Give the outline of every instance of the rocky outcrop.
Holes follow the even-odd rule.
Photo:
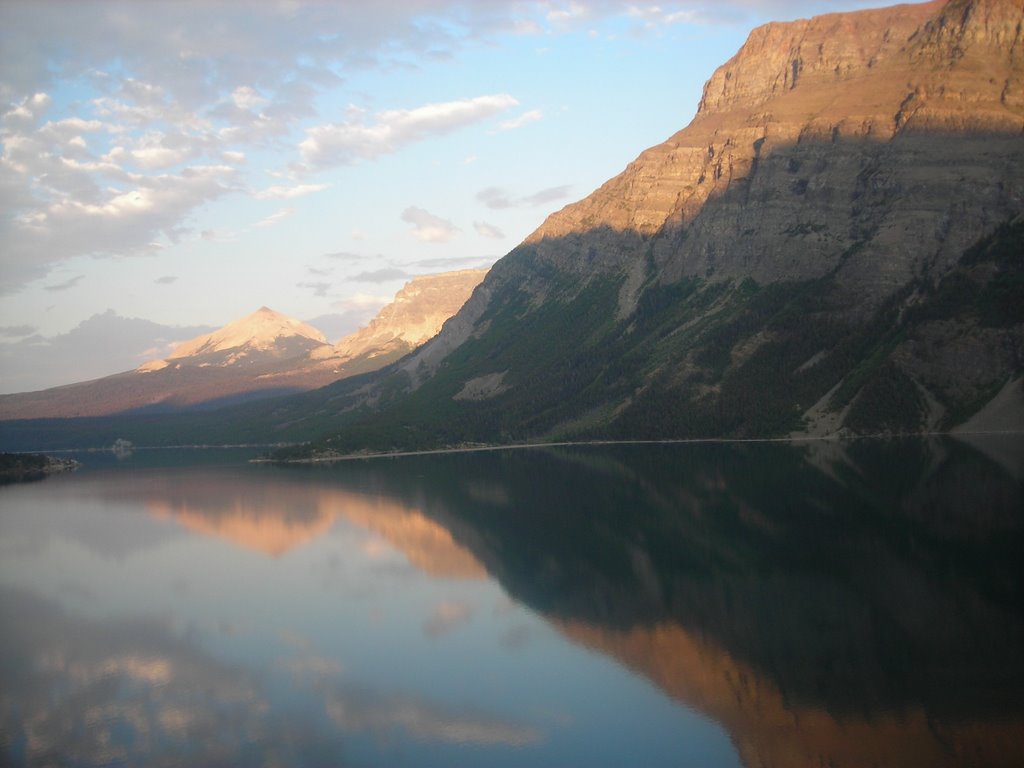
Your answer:
[[[340,341],[331,348],[317,350],[310,356],[315,360],[329,361],[335,365],[342,364],[360,357],[379,358],[385,355],[403,354],[419,346],[436,335],[447,320],[462,308],[473,291],[486,275],[488,269],[471,269],[418,277],[410,281],[397,293],[393,302],[382,309],[367,326]]]

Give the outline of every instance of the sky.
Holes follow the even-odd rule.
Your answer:
[[[517,245],[551,213],[593,191],[648,147],[665,140],[692,120],[706,79],[740,47],[752,28],[766,22],[887,4],[862,0],[698,0],[652,3],[611,0],[528,0],[228,1],[0,0],[0,393],[33,390],[122,371],[169,353],[176,343],[265,306],[319,326],[332,342],[361,326],[413,276],[490,265]]]

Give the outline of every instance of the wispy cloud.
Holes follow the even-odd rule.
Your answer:
[[[290,186],[279,185],[268,187],[255,193],[255,197],[260,200],[273,199],[290,199],[300,197],[327,189],[332,185],[323,183],[321,184],[302,184]]]
[[[22,338],[27,337],[35,333],[37,329],[33,326],[27,325],[17,325],[15,326],[6,326],[0,327],[0,336],[8,338]]]
[[[571,188],[569,184],[560,186],[552,187],[541,190],[531,195],[521,198],[521,204],[529,206],[537,206],[561,200],[566,199]]]
[[[291,207],[285,207],[257,222],[252,226],[259,228],[264,228],[274,226],[295,213],[297,208]]]
[[[45,290],[53,292],[56,292],[68,290],[76,286],[83,279],[84,275],[78,275],[61,283],[53,284],[45,286]]]
[[[382,283],[402,279],[407,279],[413,276],[402,269],[395,267],[387,267],[376,270],[366,271],[350,276],[349,280],[359,282]]]
[[[478,234],[484,237],[496,239],[503,239],[506,235],[497,227],[484,221],[474,221],[474,228]]]
[[[447,102],[433,103],[410,109],[390,110],[377,113],[374,120],[367,121],[364,112],[352,110],[347,120],[306,128],[307,137],[299,145],[299,150],[306,167],[313,169],[320,169],[372,159],[395,152],[408,145],[431,137],[445,135],[518,105],[518,101],[509,94],[495,94]]]
[[[513,197],[505,189],[497,187],[488,187],[477,193],[476,199],[489,208],[496,210],[511,208],[538,206],[567,198],[571,185],[562,185],[543,189],[530,195],[519,197]]]
[[[459,231],[457,227],[449,221],[436,216],[421,208],[413,206],[405,209],[400,217],[404,222],[414,225],[413,234],[419,240],[424,242],[439,243],[447,242]]]
[[[300,282],[295,285],[299,288],[308,289],[312,291],[313,296],[318,297],[326,297],[332,286],[331,282],[319,281],[309,281],[305,282]]]
[[[179,279],[177,276],[171,275],[166,275],[158,278],[154,281],[156,284],[167,285],[171,284],[175,282]]]
[[[499,126],[499,131],[506,131],[518,129],[530,123],[538,121],[543,118],[543,112],[540,110],[530,110],[515,118],[502,122]]]
[[[497,260],[498,256],[486,257],[458,257],[447,257],[418,260],[407,265],[421,274],[434,271],[440,271],[476,268],[488,268]]]

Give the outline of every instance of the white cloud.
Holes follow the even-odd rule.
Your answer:
[[[477,233],[484,237],[498,239],[503,239],[505,236],[501,230],[495,226],[486,222],[480,221],[474,221],[474,227]]]
[[[360,160],[371,160],[381,155],[393,153],[409,144],[449,133],[485,119],[517,105],[519,101],[507,94],[495,94],[454,101],[428,104],[413,109],[384,111],[377,114],[374,122],[366,122],[364,113],[349,113],[349,120],[321,125],[306,129],[307,138],[299,144],[299,149],[305,164],[316,169],[353,163]]]
[[[477,193],[476,198],[489,208],[497,210],[520,207],[530,207],[543,205],[566,198],[571,187],[567,184],[554,187],[546,188],[530,195],[519,197],[513,197],[505,190],[498,187],[488,187]]]
[[[0,3],[0,241],[4,245],[0,293],[18,289],[74,255],[121,256],[152,251],[152,243],[179,237],[197,212],[229,191],[244,187],[231,167],[282,149],[296,135],[301,137],[294,169],[309,171],[370,160],[501,115],[501,129],[510,130],[542,117],[537,109],[509,119],[518,102],[506,92],[372,113],[356,109],[330,118],[316,115],[317,104],[329,103],[346,72],[414,67],[425,58],[448,57],[504,34],[554,34],[615,18],[643,25],[732,18],[783,11],[790,15],[836,6],[865,5],[868,0],[722,0],[718,3],[591,0],[460,2],[453,0],[389,0],[381,3],[323,2],[192,3],[37,0]],[[306,191],[300,185],[265,191],[270,199],[288,199]],[[418,227],[417,234],[441,241],[451,232]]]
[[[0,278],[0,294],[11,291],[28,281],[43,276],[53,265],[78,255],[128,255],[153,252],[162,236],[173,242],[183,234],[185,221],[198,207],[237,188],[235,169],[217,165],[188,167],[179,173],[150,175],[121,172],[115,184],[100,189],[86,174],[75,171],[71,164],[55,162],[52,158],[36,157],[26,176],[53,167],[60,174],[46,180],[46,201],[33,200],[23,207],[17,216],[0,223],[0,235],[5,247],[5,267]]]
[[[296,212],[296,208],[292,207],[285,207],[257,222],[252,226],[259,228],[265,228],[277,225],[282,221],[292,215]]]
[[[499,130],[503,131],[514,130],[522,127],[528,124],[542,119],[543,115],[542,110],[531,110],[523,114],[516,118],[502,122],[499,126]]]
[[[546,16],[547,20],[554,25],[563,26],[580,21],[589,17],[590,11],[587,6],[582,3],[576,2],[570,2],[567,6],[555,9],[548,12]]]
[[[300,184],[302,185],[287,186],[277,185],[269,187],[255,193],[255,197],[262,200],[269,199],[290,199],[321,191],[330,187],[330,184]]]
[[[247,110],[258,109],[268,104],[269,100],[252,87],[246,85],[235,88],[232,94],[232,100],[236,107],[240,109]]]
[[[657,5],[650,6],[630,6],[627,10],[627,16],[641,21],[646,29],[653,30],[680,23],[699,23],[704,16],[699,9],[689,9],[669,10]]]
[[[304,281],[296,284],[296,287],[311,290],[313,297],[326,297],[328,292],[332,287],[332,283],[325,281]]]
[[[439,243],[448,242],[459,230],[452,222],[440,218],[421,208],[413,206],[405,209],[401,216],[402,220],[414,226],[413,234],[419,240],[424,242]]]
[[[382,283],[408,279],[413,276],[403,269],[396,267],[385,267],[378,269],[365,271],[349,276],[349,280],[356,282],[361,282]]]

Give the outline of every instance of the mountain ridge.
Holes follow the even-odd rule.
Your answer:
[[[350,375],[381,367],[404,355],[435,332],[462,303],[487,270],[466,270],[412,278],[366,327],[332,345],[313,326],[265,307],[219,328],[178,344],[168,357],[144,363],[133,370],[97,379],[35,392],[0,395],[0,420],[106,416],[129,411],[167,411],[222,407],[236,402],[314,389]]]
[[[1019,283],[1020,260],[1011,255],[1023,237],[1016,219],[1024,209],[1024,109],[1016,85],[1024,81],[1021,36],[1024,3],[1015,0],[957,0],[839,14],[762,27],[709,80],[692,124],[642,155],[589,196],[558,211],[496,265],[463,309],[383,383],[334,398],[344,410],[362,414],[338,420],[338,431],[318,443],[323,451],[390,446],[404,420],[400,444],[585,437],[776,436],[823,428],[822,412],[837,418],[830,431],[895,431],[949,427],[964,420],[1024,368],[1021,324],[1011,309],[979,322],[969,296],[959,296],[959,317],[914,327],[915,340],[893,338],[886,328],[917,304],[933,302],[948,276],[972,282],[981,294],[1004,290],[1024,301]],[[865,415],[872,397],[888,387],[902,391],[914,415]],[[540,336],[573,338],[576,345],[539,367]],[[960,264],[987,236],[998,240],[984,247],[1004,254],[984,266]],[[502,419],[458,398],[469,387],[483,407],[514,413]],[[943,344],[961,347],[959,367],[941,359]],[[448,414],[442,423],[414,415],[430,408]],[[857,419],[844,427],[842,414],[855,402]],[[955,380],[966,362],[972,374],[963,387]]]

